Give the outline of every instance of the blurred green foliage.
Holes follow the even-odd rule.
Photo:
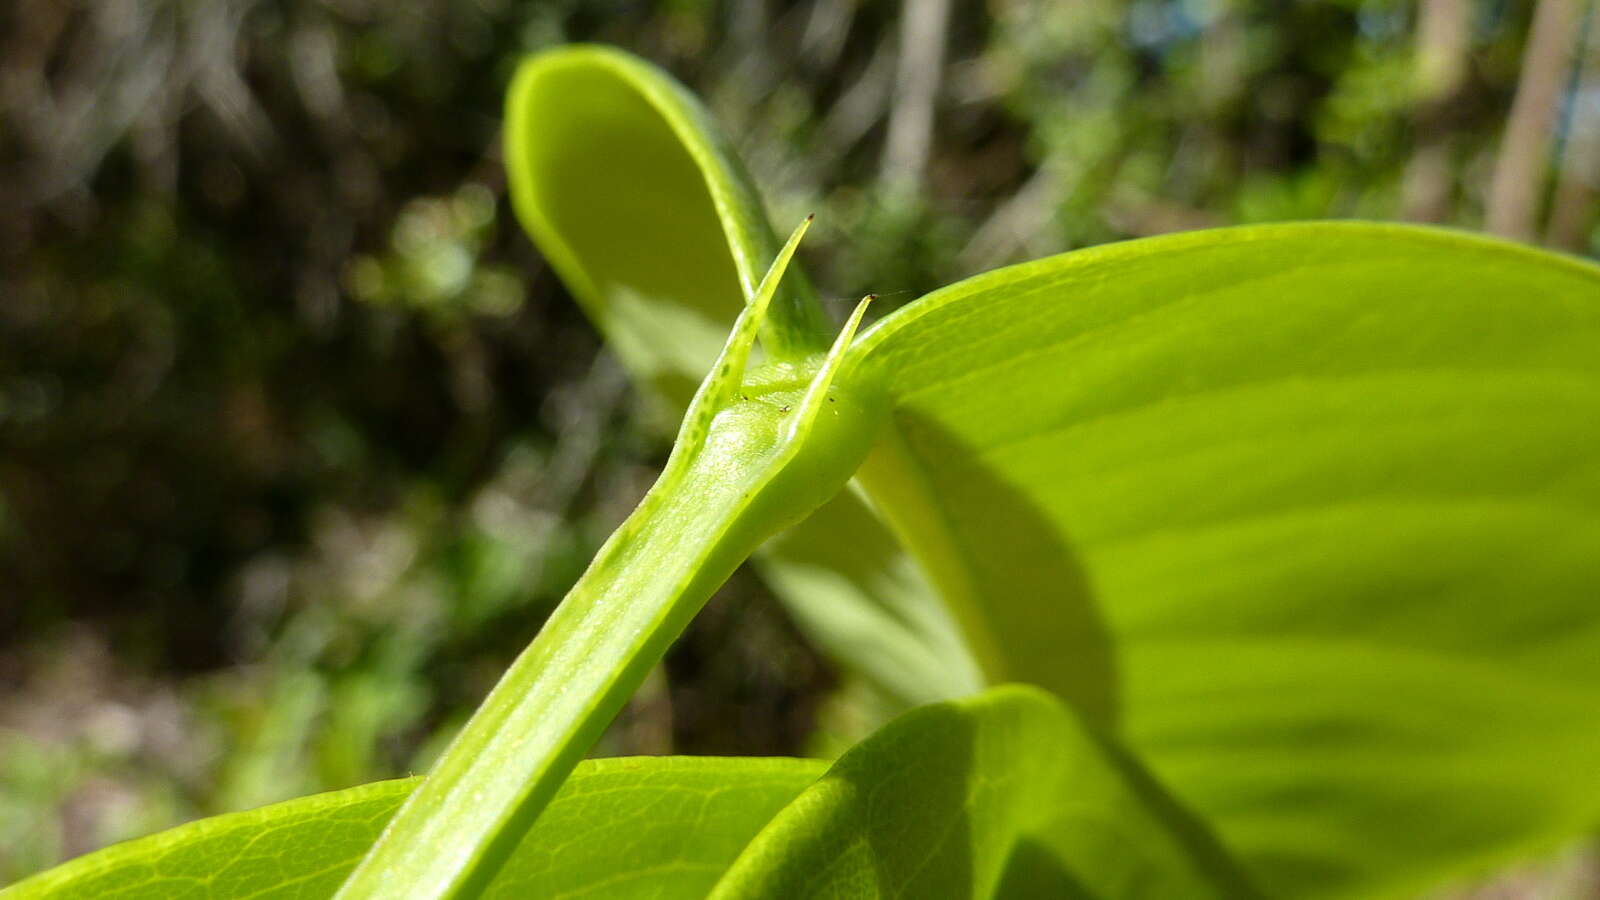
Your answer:
[[[1258,2],[1239,0],[1003,0],[950,6],[943,50],[920,75],[900,66],[902,18],[941,5],[853,0],[754,3],[466,0],[384,5],[363,0],[104,0],[80,4],[20,0],[0,12],[0,829],[0,883],[103,844],[193,817],[416,770],[440,748],[646,487],[665,448],[659,413],[631,391],[578,311],[509,218],[497,154],[503,84],[521,54],[570,39],[616,43],[659,62],[704,96],[752,168],[780,224],[817,211],[818,226],[801,257],[836,306],[871,289],[892,307],[944,283],[1011,261],[1126,237],[1221,224],[1318,217],[1417,218],[1479,228],[1501,132],[1516,88],[1533,5],[1505,0]],[[836,678],[799,640],[754,577],[741,573],[708,609],[608,738],[603,752],[782,753],[835,748],[873,698]],[[1550,239],[1580,252],[1600,253],[1592,191],[1600,185],[1600,69],[1587,19],[1538,195],[1579,196],[1576,220]],[[886,135],[907,106],[907,83],[932,78],[933,127],[912,134],[912,168],[886,159]],[[1426,14],[1466,28],[1454,44],[1421,23]]]

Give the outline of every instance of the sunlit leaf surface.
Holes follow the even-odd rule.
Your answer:
[[[772,815],[820,774],[825,764],[806,760],[667,757],[593,760],[581,764],[491,884],[485,896],[494,898],[547,897],[590,898],[702,898],[728,864]],[[377,783],[201,821],[94,853],[0,892],[5,900],[32,898],[110,898],[116,900],[327,898],[334,893],[420,778]]]
[[[718,885],[712,898],[941,898],[1034,897],[1070,898],[1247,897],[1253,895],[1210,841],[1121,751],[1087,732],[1059,701],[1039,689],[1008,686],[969,699],[928,706],[905,715],[850,751],[763,829]]]
[[[1272,895],[1362,896],[1409,891],[1433,877],[1547,846],[1594,824],[1600,807],[1600,447],[1600,269],[1561,257],[1443,231],[1358,224],[1308,224],[1203,232],[1097,248],[990,273],[934,293],[890,317],[857,344],[858,379],[886,381],[895,401],[893,430],[865,471],[866,483],[951,601],[990,677],[1043,683],[1119,734],[1181,798],[1210,821]]]

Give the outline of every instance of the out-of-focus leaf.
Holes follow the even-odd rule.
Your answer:
[[[680,413],[717,353],[732,321],[779,247],[755,193],[699,103],[669,76],[633,56],[599,47],[569,47],[535,56],[520,69],[507,99],[506,164],[517,214],[629,369]],[[846,491],[760,553],[759,566],[808,634],[899,702],[909,705],[968,693],[978,687],[978,675],[951,621],[918,570],[857,496]],[[792,271],[773,304],[761,338],[766,353],[789,359],[825,349],[831,330],[805,279]]]
[[[989,273],[934,293],[882,321],[852,349],[856,370],[840,377],[886,384],[895,421],[861,478],[952,604],[989,678],[1045,684],[1124,741],[1185,803],[1208,819],[1269,895],[1369,897],[1406,892],[1439,877],[1553,845],[1600,819],[1600,400],[1600,269],[1566,258],[1451,232],[1364,224],[1303,224],[1192,233],[1091,249]]]
[[[628,363],[648,378],[676,381],[691,391],[722,346],[728,327],[780,248],[755,193],[699,103],[676,82],[643,60],[609,48],[576,46],[538,54],[522,64],[508,92],[506,119],[506,157],[515,209],[543,251]],[[827,351],[831,331],[804,277],[792,273],[773,302],[760,337],[767,352],[788,359]]]
[[[668,757],[594,760],[581,763],[487,890],[486,897],[701,898],[751,838],[780,808],[820,775],[826,764],[806,760]],[[4,900],[80,897],[113,900],[329,898],[421,778],[371,784],[207,819],[87,855],[0,892]]]
[[[902,716],[844,755],[826,775],[798,796],[755,838],[718,884],[712,898],[916,897],[921,898],[1055,897],[1062,898],[1248,897],[1254,894],[1211,840],[1124,753],[1090,732],[1054,697],[1033,687],[1006,686],[963,700],[927,706]]]

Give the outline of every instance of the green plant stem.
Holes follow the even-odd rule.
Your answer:
[[[740,531],[726,528],[740,506],[737,492],[715,499],[662,492],[647,500],[613,537],[527,650],[521,655],[340,892],[338,897],[471,896],[483,887],[573,768],[689,621],[750,550]],[[721,533],[728,539],[706,544],[705,536]]]
[[[787,263],[807,226],[800,225],[732,329],[729,341],[690,406],[673,453],[660,479],[637,509],[601,549],[594,562],[475,714],[336,895],[341,899],[474,897],[485,888],[573,768],[714,591],[764,539],[813,511],[842,487],[865,455],[880,417],[873,405],[834,380],[867,304],[863,301],[827,355],[799,365],[780,363],[745,378],[751,347]]]

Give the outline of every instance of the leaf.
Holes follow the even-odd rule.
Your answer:
[[[966,700],[928,706],[906,714],[845,754],[824,776],[798,796],[761,831],[718,883],[712,898],[910,897],[925,898],[1051,897],[1133,898],[1138,897],[1247,897],[1254,894],[1212,842],[1124,753],[1089,732],[1053,696],[1034,688],[1008,685]]]
[[[841,379],[886,385],[894,423],[859,476],[953,605],[989,678],[1038,682],[1066,697],[1095,724],[1115,729],[1176,795],[1210,822],[1270,896],[1372,896],[1407,893],[1434,880],[1551,846],[1600,819],[1600,385],[1600,269],[1566,258],[1440,230],[1349,223],[1270,226],[1194,233],[1095,248],[985,274],[934,293],[886,318],[856,344]]]
[[[824,763],[803,760],[669,757],[608,759],[582,762],[487,891],[486,897],[702,898],[731,860],[776,811],[822,773]],[[127,900],[329,898],[421,778],[376,783],[203,820],[89,854],[0,892],[4,900],[81,897]]]
[[[507,98],[506,165],[517,215],[635,378],[653,387],[678,415],[720,349],[725,334],[778,247],[755,192],[700,104],[670,77],[643,61],[613,49],[578,46],[532,56],[519,70]],[[844,492],[761,552],[758,566],[809,636],[906,706],[976,691],[979,677],[954,626],[919,570],[856,495]],[[825,349],[830,328],[797,265],[773,304],[761,342],[781,358],[796,358]]]
[[[701,106],[680,85],[641,59],[602,47],[573,46],[533,56],[520,67],[507,95],[506,150],[514,207],[561,276],[601,322],[625,359],[693,387],[721,346],[727,330],[779,247],[754,193]],[[779,293],[763,330],[763,345],[785,360],[825,351],[832,332],[803,277],[796,277]]]

